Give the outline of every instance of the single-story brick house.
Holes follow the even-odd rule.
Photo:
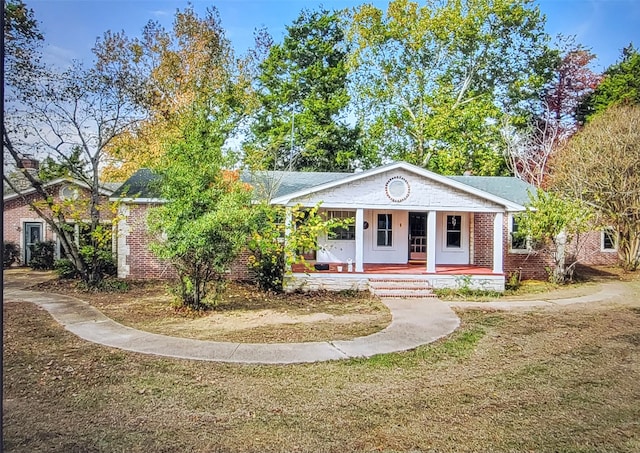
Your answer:
[[[4,205],[3,214],[4,235],[3,240],[17,245],[20,250],[19,265],[29,265],[31,250],[30,246],[38,242],[52,241],[56,243],[56,259],[61,256],[61,248],[55,233],[51,227],[31,208],[30,204],[42,199],[19,171],[12,176],[12,183],[17,192],[5,184],[3,201]],[[73,178],[66,177],[55,179],[44,183],[43,186],[47,193],[58,203],[64,200],[73,200],[87,199],[90,195],[90,190],[86,183]],[[101,203],[104,207],[109,203],[108,199],[120,184],[106,183],[100,188]],[[38,161],[31,159],[25,159],[21,164],[24,170],[37,174],[38,168]],[[114,215],[107,209],[101,209],[101,217],[104,222],[110,222]],[[76,238],[80,240],[82,233],[82,222],[75,222]],[[88,223],[89,215],[88,211],[86,217]]]
[[[273,172],[243,176],[243,180],[268,192],[272,204],[290,207],[300,205],[312,208],[319,203],[328,217],[355,218],[355,223],[332,237],[318,237],[318,249],[307,260],[320,266],[314,271],[294,267],[286,283],[287,289],[365,289],[374,284],[407,286],[411,284],[433,288],[467,285],[473,288],[504,290],[506,277],[517,271],[524,278],[546,278],[545,268],[548,264],[541,255],[532,254],[510,235],[516,226],[513,215],[524,210],[533,186],[512,177],[444,176],[404,162],[398,162],[357,173]],[[164,201],[154,195],[149,183],[155,178],[151,172],[143,169],[132,176],[112,198],[120,200],[120,222],[118,228],[118,276],[124,278],[165,278],[174,276],[171,266],[158,260],[147,249],[151,240],[146,230],[146,213],[149,208]],[[608,235],[595,231],[589,234],[589,248],[582,260],[589,264],[614,264],[618,256]],[[232,270],[238,278],[250,278],[250,273],[242,259]]]

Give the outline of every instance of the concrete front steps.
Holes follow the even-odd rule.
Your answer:
[[[418,279],[412,279],[405,277],[394,278],[390,276],[383,278],[369,278],[369,289],[371,293],[379,297],[398,298],[423,298],[436,297],[428,280]]]

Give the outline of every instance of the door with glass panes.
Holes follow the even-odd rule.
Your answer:
[[[36,244],[42,241],[42,223],[32,222],[26,222],[24,225],[24,264],[28,266],[31,262],[33,250]]]

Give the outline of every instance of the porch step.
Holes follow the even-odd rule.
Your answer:
[[[436,297],[431,286],[427,280],[415,279],[409,279],[405,277],[396,279],[390,278],[383,278],[369,279],[369,288],[371,293],[379,297],[400,298],[421,298]]]

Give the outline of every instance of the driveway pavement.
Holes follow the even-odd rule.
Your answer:
[[[569,299],[472,303],[464,302],[446,303],[434,298],[416,299],[383,298],[382,302],[391,310],[392,322],[388,327],[374,334],[349,340],[319,342],[262,344],[218,342],[173,337],[140,331],[115,322],[87,303],[73,297],[28,290],[30,286],[51,277],[45,273],[20,273],[11,271],[5,274],[4,289],[4,299],[10,301],[21,301],[33,303],[48,311],[51,316],[69,331],[88,341],[129,351],[184,359],[257,364],[291,364],[353,358],[409,350],[432,342],[453,332],[461,322],[451,307],[482,308],[506,310],[602,301],[623,294],[626,287],[620,283],[602,284],[600,291],[590,295]]]

